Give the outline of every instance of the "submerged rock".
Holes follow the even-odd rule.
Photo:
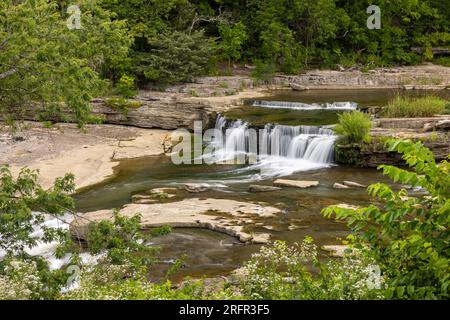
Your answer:
[[[274,180],[274,185],[280,187],[289,187],[302,188],[306,188],[315,187],[319,185],[319,181],[301,181],[293,180],[279,179],[275,181]]]
[[[346,185],[339,183],[334,183],[333,188],[336,189],[349,189],[350,187]]]
[[[189,183],[184,185],[184,189],[189,192],[192,193],[197,193],[204,192],[208,190],[209,190],[209,186],[205,184],[201,184]]]
[[[251,192],[269,192],[282,190],[282,188],[273,186],[255,185],[250,185],[248,190]]]
[[[343,185],[350,187],[359,188],[367,188],[367,185],[363,185],[352,181],[343,181]]]

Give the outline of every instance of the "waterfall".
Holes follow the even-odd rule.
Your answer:
[[[299,171],[327,167],[333,162],[334,154],[334,145],[336,137],[331,129],[314,126],[292,126],[268,124],[262,129],[251,128],[249,124],[241,120],[230,121],[220,115],[216,122],[215,129],[224,134],[211,142],[215,146],[214,153],[215,159],[221,161],[234,159],[245,154],[247,163],[252,154],[256,160],[249,168],[264,169],[268,175],[277,175]]]
[[[252,106],[268,108],[282,109],[301,110],[332,110],[337,111],[342,110],[340,111],[356,110],[358,106],[355,102],[340,102],[317,104],[318,103],[309,104],[298,102],[274,101],[253,101]]]

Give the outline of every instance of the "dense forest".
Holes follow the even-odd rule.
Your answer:
[[[368,67],[398,64],[413,64],[434,58],[429,48],[448,44],[450,40],[449,29],[450,5],[444,1],[417,1],[413,0],[391,1],[374,1],[298,0],[260,0],[236,1],[232,0],[196,1],[179,0],[163,1],[126,1],[107,0],[100,4],[105,9],[115,14],[116,19],[125,20],[127,24],[127,34],[133,38],[132,51],[129,62],[112,68],[112,75],[116,77],[125,72],[148,80],[169,82],[187,80],[194,75],[212,72],[211,63],[227,61],[256,63],[261,72],[278,71],[289,73],[296,73],[305,68],[316,66],[327,68],[335,68],[337,64],[352,66],[358,63]],[[382,26],[380,30],[369,30],[366,26],[368,15],[365,10],[371,3],[381,7]],[[423,55],[411,51],[411,47],[423,47]]]

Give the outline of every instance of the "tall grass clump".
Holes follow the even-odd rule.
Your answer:
[[[384,116],[391,118],[408,118],[425,117],[429,117],[444,113],[446,104],[446,100],[440,98],[435,96],[416,97],[412,97],[396,96],[390,101],[386,107],[384,112]]]
[[[335,133],[339,135],[341,140],[346,143],[370,143],[370,131],[372,127],[372,123],[368,115],[359,111],[353,111],[339,115],[339,122],[334,129]]]

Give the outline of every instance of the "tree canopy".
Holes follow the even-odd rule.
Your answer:
[[[4,0],[0,5],[0,109],[3,115],[17,117],[22,109],[31,106],[52,113],[65,106],[74,112],[81,123],[89,120],[89,99],[100,94],[107,82],[126,84],[126,94],[132,93],[136,84],[146,83],[167,84],[191,80],[198,75],[217,74],[216,63],[255,63],[258,70],[254,73],[263,76],[268,73],[295,73],[310,67],[329,68],[359,66],[366,69],[381,66],[414,64],[433,59],[432,47],[446,47],[450,45],[449,21],[450,17],[450,2],[435,0],[405,0],[397,1],[381,0],[376,3],[381,9],[381,29],[369,29],[366,24],[368,17],[367,8],[373,1],[323,0],[140,0],[126,1],[112,0],[78,1],[56,0]],[[78,5],[81,11],[81,29],[70,30],[65,23],[69,16],[66,9],[71,5]],[[422,50],[412,50],[413,46]]]

